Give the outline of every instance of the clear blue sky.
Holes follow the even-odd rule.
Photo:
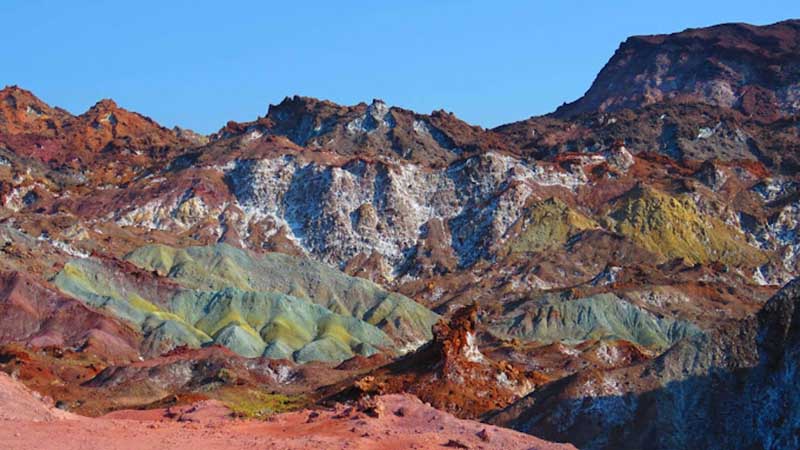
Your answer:
[[[800,0],[631,1],[408,1],[200,1],[71,1],[3,0],[0,4],[4,54],[0,58],[0,85],[17,84],[33,91],[46,102],[79,114],[105,96],[116,100],[121,106],[149,115],[166,126],[181,125],[206,133],[217,130],[228,120],[248,121],[266,113],[267,105],[293,94],[321,97],[348,105],[381,97],[389,103],[423,112],[443,108],[470,122],[489,127],[551,111],[561,103],[580,97],[622,40],[630,35],[661,33],[737,20],[761,25],[800,15]]]

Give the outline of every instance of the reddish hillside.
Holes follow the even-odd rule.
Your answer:
[[[53,347],[68,348],[78,348],[84,352],[117,361],[129,361],[138,357],[138,348],[141,336],[122,321],[94,310],[75,299],[63,295],[50,289],[28,276],[13,272],[0,274],[0,315],[3,319],[0,323],[0,344],[21,343],[36,348]]]

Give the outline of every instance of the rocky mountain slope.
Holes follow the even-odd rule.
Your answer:
[[[77,300],[55,292],[28,276],[15,272],[0,274],[0,313],[3,319],[0,329],[0,344],[18,343],[33,347],[76,347],[100,356],[111,361],[129,361],[139,356],[138,350],[140,337],[128,324],[111,315],[105,315],[88,307]]]
[[[105,99],[80,116],[51,106],[15,85],[0,91],[0,272],[0,369],[76,411],[96,416],[120,408],[155,408],[213,399],[242,414],[257,417],[318,402],[408,391],[463,419],[511,408],[494,420],[591,447],[644,445],[651,403],[660,404],[672,385],[694,392],[717,379],[717,362],[746,378],[753,396],[780,384],[756,356],[773,352],[739,342],[776,303],[766,301],[800,271],[800,130],[797,107],[797,20],[762,27],[734,24],[661,36],[631,38],[623,44],[583,98],[554,112],[489,130],[467,124],[448,112],[417,113],[376,101],[347,106],[306,97],[290,97],[249,123],[230,122],[211,136],[165,127]],[[673,423],[665,405],[664,447],[686,437],[696,424]],[[693,421],[707,423],[723,420],[704,406]],[[686,367],[698,380],[696,386],[675,375]],[[723,372],[719,396],[734,392]],[[703,404],[746,408],[703,397]],[[767,448],[773,436],[752,437]],[[766,377],[760,386],[746,371]],[[613,411],[598,423],[596,411]],[[713,345],[729,342],[731,354]]]
[[[566,440],[583,449],[651,448],[656,449],[691,448],[725,449],[730,448],[794,448],[800,445],[797,434],[800,424],[796,406],[800,397],[797,387],[797,359],[799,339],[800,281],[795,280],[776,294],[757,315],[725,326],[708,335],[686,338],[654,360],[622,369],[573,375],[529,396],[491,418],[492,423],[501,424],[549,439]]]
[[[770,121],[785,115],[796,115],[800,109],[800,20],[788,20],[771,25],[761,27],[744,24],[725,24],[707,28],[691,29],[670,35],[636,36],[626,40],[599,74],[587,93],[577,101],[562,106],[553,115],[560,117],[568,117],[582,112],[618,110],[624,108],[634,108],[667,101],[696,102],[736,109],[747,115]]]
[[[220,244],[215,247],[192,247],[180,250],[161,245],[142,248],[128,255],[127,261],[135,267],[86,259],[69,262],[53,281],[60,290],[134,324],[144,335],[142,354],[153,357],[179,346],[199,347],[211,343],[223,345],[247,357],[264,356],[279,359],[293,359],[300,362],[343,360],[358,354],[369,357],[381,350],[394,354],[396,349],[401,353],[414,348],[430,338],[430,329],[438,316],[408,298],[387,292],[367,280],[349,277],[321,264],[275,253],[254,257],[239,249]]]

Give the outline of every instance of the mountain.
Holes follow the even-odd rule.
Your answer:
[[[494,130],[539,159],[557,160],[570,153],[603,153],[623,146],[633,155],[661,155],[678,162],[707,161],[734,162],[747,165],[752,170],[792,176],[800,167],[800,157],[796,151],[798,143],[797,118],[790,116],[767,123],[745,115],[737,110],[698,103],[680,103],[668,102],[649,105],[636,110],[626,109],[610,112],[589,112],[572,119],[557,119],[551,116],[541,116],[501,126]]]
[[[63,109],[51,107],[39,99],[32,93],[17,86],[9,86],[0,91],[0,129],[4,135],[32,134],[49,135],[55,136],[59,130],[64,127],[64,123],[72,119],[72,115]]]
[[[470,125],[457,118],[454,114],[441,110],[426,115],[388,105],[380,99],[375,99],[369,104],[362,103],[351,106],[344,106],[328,101],[305,97],[296,96],[285,98],[279,105],[270,105],[267,115],[253,122],[241,123],[230,122],[210,139],[225,141],[235,137],[246,141],[257,139],[264,135],[285,137],[298,146],[350,158],[377,159],[381,158],[406,160],[426,166],[442,167],[466,155],[477,154],[492,149],[508,149],[501,137],[479,127]]]
[[[30,92],[13,85],[0,91],[0,144],[18,155],[35,159],[63,171],[75,171],[95,182],[112,182],[116,183],[128,181],[146,166],[173,156],[182,149],[203,142],[189,133],[166,129],[147,117],[121,108],[113,100],[105,99],[98,102],[82,114],[75,116],[62,109],[49,106]]]
[[[111,315],[104,315],[91,309],[75,299],[61,295],[30,276],[14,272],[0,273],[0,312],[4,319],[0,325],[0,344],[18,343],[34,347],[66,347],[79,348],[84,352],[97,355],[111,361],[134,361],[139,355],[138,348],[141,337],[125,323]]]
[[[675,34],[632,37],[623,42],[583,97],[556,110],[554,116],[564,118],[587,112],[609,112],[627,108],[634,109],[653,104],[667,102],[701,103],[739,110],[746,115],[768,121],[800,113],[800,20],[788,20],[766,26],[756,26],[745,24],[724,24],[706,28],[690,29]]]
[[[426,341],[437,316],[408,298],[387,292],[366,280],[349,277],[318,263],[275,253],[254,257],[241,250],[221,244],[215,247],[194,247],[179,249],[163,246],[144,247],[130,254],[126,260],[145,272],[122,264],[104,263],[85,259],[69,262],[55,278],[54,283],[59,289],[96,308],[107,311],[135,325],[144,335],[142,354],[156,356],[180,346],[223,345],[240,354],[251,357],[265,356],[277,359],[293,359],[299,362],[318,361],[342,361],[358,354],[370,356],[380,351],[401,353]]]
[[[782,289],[754,316],[741,321],[732,322],[708,335],[686,338],[654,360],[620,369],[571,376],[530,395],[491,417],[490,422],[514,428],[548,439],[568,441],[583,449],[766,448],[796,448],[800,443],[797,433],[800,423],[797,408],[800,392],[797,387],[797,357],[800,350],[800,280],[795,280]]]
[[[168,129],[107,99],[78,115],[50,106],[18,86],[0,91],[0,310],[0,369],[81,414],[100,415],[117,409],[180,406],[199,401],[220,401],[241,415],[261,417],[278,411],[406,392],[461,418],[483,417],[582,446],[640,448],[656,434],[666,448],[678,441],[713,447],[737,430],[698,431],[728,419],[713,411],[748,410],[721,397],[740,395],[726,371],[741,376],[748,395],[780,412],[786,407],[763,399],[785,387],[759,356],[774,353],[749,338],[776,329],[766,317],[780,302],[768,299],[800,272],[800,139],[796,107],[797,21],[764,26],[726,25],[662,36],[631,38],[623,44],[584,97],[548,116],[533,117],[489,130],[466,123],[448,112],[417,113],[376,100],[349,106],[301,96],[288,97],[250,122],[230,122],[208,137],[180,128]],[[689,424],[679,422],[680,394],[671,385],[702,405]],[[739,426],[765,447],[773,437]],[[685,383],[684,371],[699,384]]]

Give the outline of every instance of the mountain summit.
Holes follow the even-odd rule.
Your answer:
[[[737,109],[748,115],[769,120],[800,112],[800,20],[789,20],[766,26],[756,26],[745,24],[725,24],[707,28],[689,29],[675,34],[632,37],[623,42],[583,97],[558,108],[554,116],[564,118],[591,111],[615,111],[624,108],[635,108],[661,102],[696,102]]]

